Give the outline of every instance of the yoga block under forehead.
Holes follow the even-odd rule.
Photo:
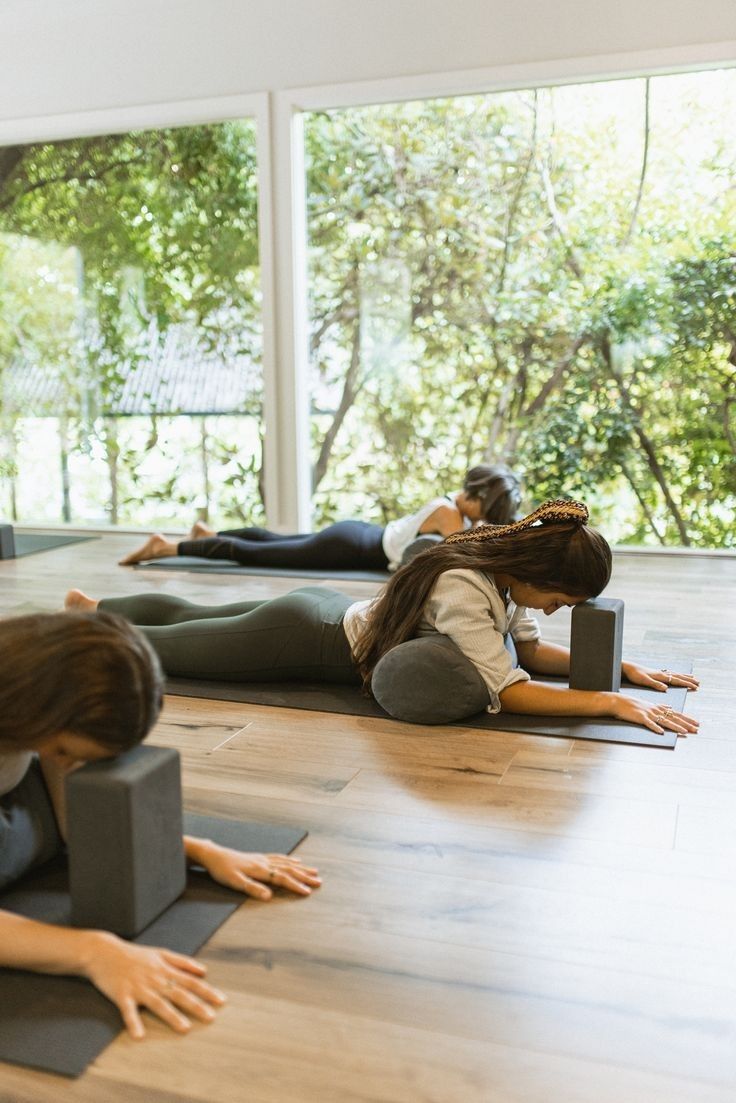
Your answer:
[[[0,524],[0,559],[9,559],[15,557],[15,552],[14,533],[13,526],[9,524]]]
[[[136,936],[183,892],[187,878],[182,836],[182,804],[179,754],[173,749],[141,746],[108,760],[90,763],[68,775],[66,785],[69,880],[72,903],[72,921],[76,926],[106,929],[127,938]]]
[[[622,650],[624,602],[619,599],[596,598],[573,607],[571,622],[570,689],[579,689],[616,692],[620,690]]]

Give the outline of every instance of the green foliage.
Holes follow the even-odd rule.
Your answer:
[[[729,183],[734,161],[724,121],[711,107],[736,93],[736,73],[727,72],[428,102],[310,115],[307,127],[314,401],[319,483],[316,499],[320,522],[356,513],[380,522],[457,483],[467,466],[483,458],[508,461],[525,475],[529,506],[547,496],[565,494],[586,497],[599,524],[617,540],[731,546],[734,542],[734,434],[730,419],[736,399],[735,313],[736,197]],[[326,459],[324,443],[330,412],[341,422]]]
[[[16,413],[66,413],[75,450],[93,454],[93,440],[104,440],[105,432],[95,415],[114,405],[128,373],[148,352],[153,332],[162,342],[172,325],[196,335],[199,354],[226,357],[247,354],[259,372],[260,342],[255,141],[252,123],[232,123],[126,134],[7,148],[0,151],[0,374],[15,362],[54,378],[53,407]],[[141,458],[123,450],[116,465],[122,514],[134,518],[145,504],[135,467]],[[158,494],[185,505],[185,494],[162,476]],[[12,413],[12,390],[6,378],[5,415]],[[252,401],[243,412],[260,419],[260,401]]]
[[[456,488],[468,466],[483,459],[508,461],[525,476],[528,506],[559,493],[584,497],[603,531],[621,541],[729,547],[736,543],[736,199],[732,137],[722,105],[736,101],[736,71],[724,71],[314,113],[306,120],[314,474],[317,524],[352,515],[384,522],[437,492]],[[250,123],[228,123],[0,149],[0,372],[17,361],[54,368],[59,384],[55,413],[63,414],[73,458],[109,467],[117,481],[117,502],[99,506],[130,520],[181,518],[209,487],[211,512],[224,522],[261,521],[260,384],[251,388],[238,424],[210,423],[204,457],[196,426],[120,427],[114,445],[97,414],[110,406],[142,352],[142,335],[187,327],[214,356],[260,358],[255,141]],[[10,477],[27,453],[6,389],[0,464]]]

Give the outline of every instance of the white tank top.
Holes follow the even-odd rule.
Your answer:
[[[450,505],[456,508],[456,498],[462,492],[458,491],[451,494],[434,498],[412,514],[389,522],[384,529],[382,540],[383,549],[388,561],[388,569],[394,572],[401,564],[401,559],[406,548],[419,534],[419,530],[426,519],[439,507]],[[463,522],[466,529],[471,527],[471,521],[465,516]]]

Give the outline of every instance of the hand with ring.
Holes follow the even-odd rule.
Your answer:
[[[145,1032],[139,1008],[145,1008],[178,1033],[188,1032],[194,1019],[206,1023],[212,1021],[216,1011],[225,1001],[225,996],[205,981],[206,967],[193,958],[162,948],[148,947],[127,942],[108,932],[87,930],[78,932],[86,945],[84,975],[118,1007],[126,1027],[133,1038],[142,1039]]]
[[[665,692],[671,687],[678,687],[685,688],[689,692],[695,692],[699,687],[699,680],[690,674],[682,674],[663,668],[658,670],[647,668],[632,662],[622,662],[622,675],[630,683]]]
[[[666,705],[652,705],[640,698],[630,697],[620,692],[620,694],[610,695],[615,699],[613,715],[619,719],[646,727],[658,734],[663,734],[665,730],[676,732],[680,736],[697,733],[700,724],[697,720]]]
[[[282,854],[248,853],[225,847],[210,841],[185,837],[185,847],[188,858],[204,867],[213,879],[226,886],[264,901],[272,898],[272,885],[305,896],[322,884],[316,868],[306,866],[298,859]]]

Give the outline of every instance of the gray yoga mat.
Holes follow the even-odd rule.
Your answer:
[[[246,703],[390,719],[389,714],[356,686],[307,683],[238,683],[175,679],[168,679],[166,689],[169,694],[188,697],[234,701]],[[509,713],[491,714],[484,711],[457,722],[452,726],[470,728],[662,747],[671,749],[676,745],[677,733],[665,732],[661,735],[640,726],[607,718],[528,716]],[[687,691],[683,688],[671,688],[665,693],[626,685],[625,692],[657,704],[668,704],[678,711],[683,711]],[[538,679],[560,684],[559,679]]]
[[[124,1027],[117,1008],[83,978],[56,976],[0,968],[0,1060],[77,1078]],[[145,945],[160,945],[184,954],[194,954],[246,898],[241,894],[216,884],[204,871],[190,868],[186,892],[133,941]],[[71,903],[67,888],[66,859],[60,858],[35,871],[0,896],[0,908],[49,923],[69,924]],[[184,813],[184,833],[212,838],[224,845],[248,851],[291,852],[306,837],[306,831],[282,826],[226,820]]]
[[[48,534],[29,534],[14,532],[15,558],[17,558],[57,548],[62,546],[99,539],[98,537],[92,536]]]
[[[175,556],[146,561],[135,565],[135,569],[156,570],[179,570],[198,573],[214,573],[322,579],[385,582],[392,576],[388,571],[293,569],[270,567],[245,566],[230,560],[211,560],[198,557]]]

